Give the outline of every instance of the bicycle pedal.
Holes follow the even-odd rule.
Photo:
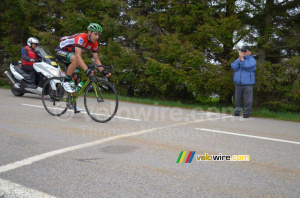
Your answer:
[[[78,111],[74,110],[75,115],[76,114],[81,112],[82,111]]]

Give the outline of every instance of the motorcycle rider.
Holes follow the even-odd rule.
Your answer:
[[[31,77],[30,82],[31,80],[32,85],[29,85],[29,87],[34,88],[36,85],[36,72],[33,67],[34,60],[35,61],[36,61],[38,57],[36,53],[34,51],[37,47],[39,43],[39,41],[37,38],[31,37],[27,39],[27,46],[23,47],[21,51],[21,55],[22,65],[21,69],[30,75]]]

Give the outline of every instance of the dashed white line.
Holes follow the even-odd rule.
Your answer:
[[[210,112],[201,112],[192,114],[186,114],[186,115],[191,116],[200,115],[198,116],[207,115],[216,115],[220,116],[227,115],[227,114],[218,113]]]
[[[171,125],[143,130],[136,132],[129,133],[121,135],[114,136],[102,139],[92,142],[82,144],[69,147],[53,151],[38,155],[19,161],[15,162],[2,166],[0,166],[0,173],[6,172],[15,169],[43,160],[60,154],[86,148],[89,147],[95,146],[103,143],[111,141],[128,137],[135,136],[155,131],[172,127],[174,127],[196,123],[214,120],[229,118],[233,117],[231,116],[223,116],[225,117],[220,117],[208,119],[192,121],[188,122],[179,123]]]
[[[274,141],[282,142],[287,143],[296,144],[300,144],[300,142],[284,140],[280,139],[271,138],[259,136],[256,136],[244,134],[229,132],[222,131],[209,129],[199,128],[195,128],[196,130],[207,131],[211,132],[224,134],[231,135],[246,137],[260,139]]]
[[[51,157],[65,153],[98,145],[107,142],[119,139],[128,137],[135,136],[163,129],[185,125],[213,120],[223,119],[228,118],[233,116],[226,116],[222,117],[213,118],[209,119],[199,120],[189,122],[179,123],[162,127],[153,128],[116,136],[106,138],[92,142],[86,143],[65,148],[53,151],[38,155],[25,159],[8,164],[0,167],[0,173],[2,173],[16,169]],[[42,192],[38,191],[4,180],[0,179],[0,197],[27,197],[56,198],[52,196]],[[35,105],[22,104],[29,106],[33,106]],[[37,107],[42,108],[44,107],[38,106],[34,106]]]
[[[140,119],[130,118],[126,117],[114,116],[114,118],[123,119],[135,121],[142,121]],[[40,108],[44,108],[44,106],[33,105],[27,104],[21,104],[21,105],[33,107]],[[85,114],[88,113],[84,111],[80,112]],[[73,110],[69,110],[67,111],[73,112]],[[101,115],[99,114],[94,114],[97,115]],[[53,109],[55,109],[54,107]]]

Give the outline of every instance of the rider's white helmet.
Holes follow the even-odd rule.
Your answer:
[[[37,38],[31,37],[29,39],[28,37],[27,44],[30,48],[32,44],[39,44],[39,40]]]

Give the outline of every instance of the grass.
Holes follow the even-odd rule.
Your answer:
[[[292,121],[300,122],[300,113],[286,112],[277,112],[271,111],[267,109],[254,109],[252,114],[254,115],[252,116],[258,117],[269,118],[281,120]]]
[[[184,108],[193,109],[197,109],[210,110],[208,109],[213,107],[210,105],[203,105],[199,106],[199,104],[193,104],[183,103],[180,101],[172,101],[156,99],[144,98],[139,98],[123,96],[118,96],[119,98],[119,100],[136,103],[146,104],[153,105],[161,106],[174,107]],[[218,107],[216,108],[221,109],[221,106],[219,105],[216,106]]]
[[[10,89],[10,85],[1,85],[0,88],[6,89]]]
[[[234,113],[233,112],[233,106],[223,106],[218,103],[217,104],[217,100],[212,102],[211,104],[205,104],[193,103],[191,104],[183,103],[180,101],[172,101],[156,99],[145,98],[141,98],[122,96],[119,95],[118,97],[120,101],[124,101],[134,103],[146,104],[159,106],[174,107],[190,109],[203,110],[205,111],[218,112],[230,114]],[[267,109],[261,108],[263,109],[253,109],[253,111],[251,115],[252,117],[269,118],[280,120],[291,121],[300,122],[300,113],[288,112],[277,112],[271,111]],[[10,87],[8,86],[1,86],[1,88],[10,89]],[[108,98],[113,98],[113,96],[110,97],[109,93],[104,95]],[[83,98],[83,95],[79,96]]]
[[[138,98],[123,96],[118,96],[119,100],[128,102],[145,104],[161,106],[172,107],[173,107],[202,110],[206,111],[217,112],[225,113],[229,114],[229,115],[233,113],[233,106],[223,106],[216,102],[209,104],[204,105],[202,104],[195,104],[197,103],[191,104],[183,103],[179,101],[171,101],[154,99],[144,98]],[[253,111],[251,115],[252,117],[269,118],[280,120],[291,121],[300,122],[300,113],[288,112],[277,112],[271,111],[267,109],[262,108],[260,109],[253,109]]]

